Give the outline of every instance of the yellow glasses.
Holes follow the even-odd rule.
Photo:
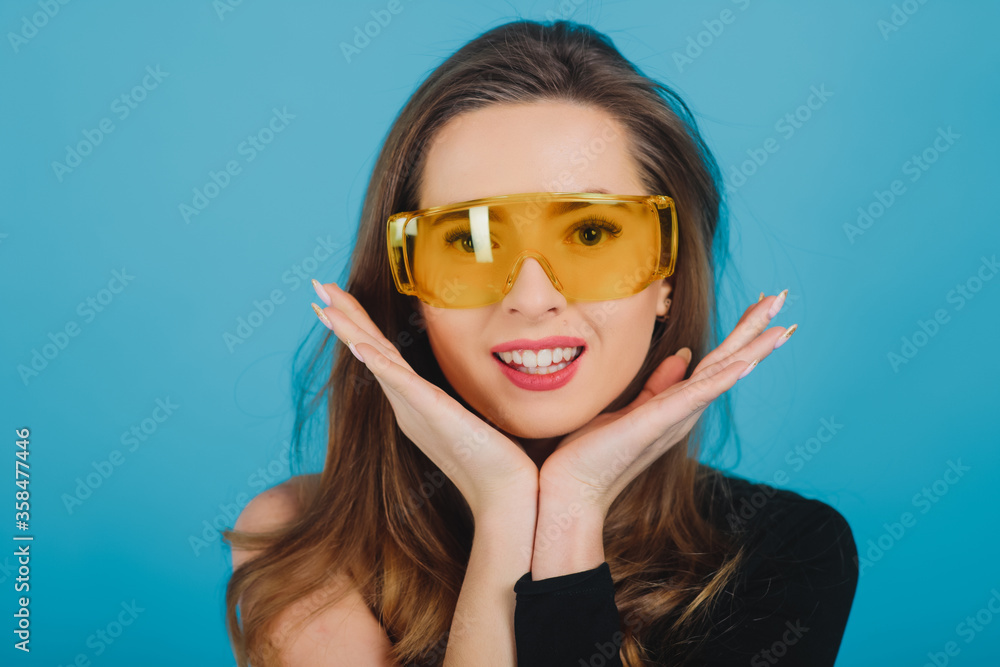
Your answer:
[[[603,301],[636,295],[655,280],[673,274],[678,244],[678,226],[674,202],[670,197],[584,193],[527,193],[486,198],[392,215],[387,222],[388,251],[395,284],[400,293],[414,295],[429,305],[445,308],[474,308],[498,302],[510,291],[526,257],[537,259],[555,288],[570,300]]]

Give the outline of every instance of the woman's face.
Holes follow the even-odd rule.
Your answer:
[[[527,440],[553,439],[576,430],[601,412],[630,384],[647,354],[656,316],[667,313],[663,302],[671,288],[660,278],[636,296],[607,301],[570,302],[554,287],[536,259],[527,258],[510,292],[501,301],[484,307],[464,309],[436,308],[418,301],[417,306],[425,322],[428,338],[444,376],[467,404],[496,427],[525,445]],[[628,195],[652,194],[642,184],[623,127],[602,110],[560,100],[530,103],[500,104],[461,114],[440,129],[429,145],[421,186],[419,207],[425,208],[492,196],[530,192],[603,192]],[[584,350],[572,361],[576,371],[562,386],[540,390],[523,388],[506,371],[490,349],[516,339],[535,341],[552,336],[571,337]]]

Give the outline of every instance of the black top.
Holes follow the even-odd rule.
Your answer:
[[[706,516],[727,532],[740,531],[752,547],[740,575],[727,586],[701,636],[707,638],[693,650],[654,649],[655,664],[675,666],[679,664],[717,667],[745,664],[762,667],[780,663],[781,667],[821,667],[834,665],[854,596],[858,578],[857,549],[849,524],[839,512],[826,503],[706,468],[710,477],[731,491],[731,498],[718,496]],[[515,633],[518,667],[584,667],[591,665],[622,667],[619,651],[624,627],[614,600],[615,589],[607,562],[593,569],[532,582],[530,571],[516,582]]]

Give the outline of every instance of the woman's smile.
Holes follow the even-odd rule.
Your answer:
[[[569,383],[579,367],[582,347],[545,349],[537,351],[525,350],[522,355],[516,350],[499,354],[493,354],[503,374],[517,387],[532,391],[548,391],[557,389]],[[553,361],[554,355],[559,355],[560,361]],[[504,360],[505,356],[512,357],[510,362]],[[562,358],[564,354],[568,355],[568,360]],[[518,355],[519,359],[515,359],[514,355]]]
[[[554,374],[566,368],[582,353],[586,346],[585,341],[577,337],[551,336],[538,340],[518,339],[495,346],[491,350],[495,359],[505,366],[521,374],[534,375],[549,375]],[[535,384],[540,388],[553,388]]]
[[[494,353],[494,356],[504,363],[521,372],[533,374],[544,374],[562,370],[582,352],[582,347],[559,347],[535,351],[531,350],[516,350],[500,353]]]

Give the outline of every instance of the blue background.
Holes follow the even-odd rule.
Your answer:
[[[305,264],[323,282],[343,279],[367,178],[389,124],[420,81],[451,52],[484,30],[515,18],[569,18],[601,29],[644,72],[676,88],[690,106],[728,178],[732,260],[721,277],[720,307],[729,326],[760,293],[791,292],[776,324],[800,326],[791,342],[732,390],[742,457],[731,443],[724,465],[735,473],[769,483],[782,470],[786,487],[830,503],[848,517],[865,564],[838,665],[924,664],[952,640],[960,651],[953,664],[994,665],[1000,656],[1000,618],[963,635],[958,625],[1000,597],[1000,540],[992,495],[1000,472],[996,424],[1000,280],[982,264],[1000,252],[1000,230],[993,198],[998,174],[997,81],[999,5],[991,2],[675,2],[402,1],[402,9],[349,63],[341,49],[387,2],[243,2],[224,11],[210,1],[68,3],[47,19],[40,3],[17,0],[0,5],[3,214],[0,218],[3,444],[11,475],[3,485],[13,497],[14,429],[31,428],[31,658],[13,649],[15,547],[0,548],[1,663],[68,665],[81,653],[95,665],[234,664],[221,616],[230,554],[205,526],[227,523],[254,494],[290,476],[285,449],[291,428],[290,357],[304,337],[321,333],[310,305],[315,292],[293,272]],[[178,211],[232,159],[241,170],[189,221]],[[52,167],[107,118],[114,129],[69,172]],[[252,160],[240,143],[267,126],[277,110],[294,116]],[[281,300],[238,345],[223,338],[276,290]],[[79,328],[34,376],[18,370],[74,322]],[[161,71],[125,118],[117,99],[142,83],[148,68]],[[109,645],[96,638],[119,614],[133,604],[134,621]],[[107,478],[93,475],[117,449],[122,457]],[[880,214],[851,238],[861,207]],[[882,212],[877,205],[895,180],[899,193]],[[927,151],[927,171],[914,170],[913,156]],[[121,439],[145,420],[144,440]],[[969,469],[945,482],[950,461]],[[781,119],[798,112],[801,120],[791,133]],[[161,423],[157,401],[176,406]],[[813,87],[829,94],[805,108]],[[822,420],[842,425],[831,438]],[[113,271],[131,276],[122,290]],[[911,525],[891,529],[907,511]],[[961,284],[972,298],[956,299]]]

